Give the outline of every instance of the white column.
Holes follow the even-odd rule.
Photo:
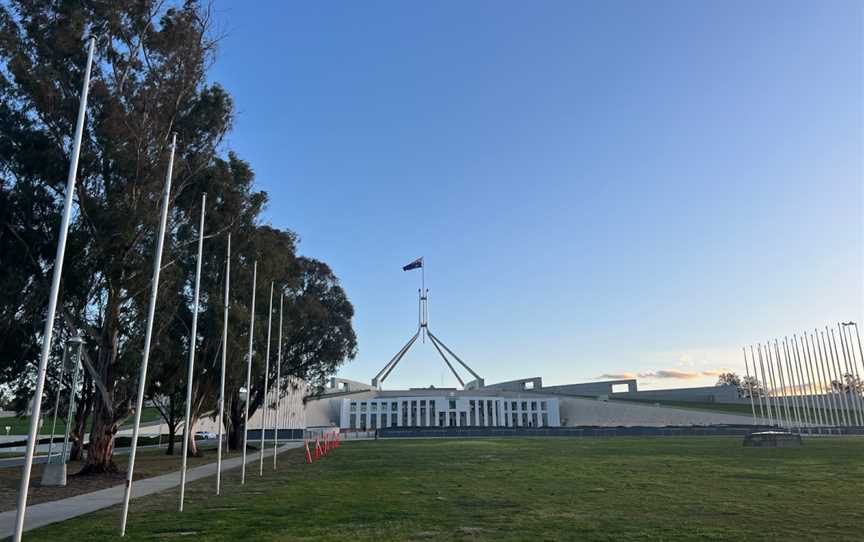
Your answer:
[[[457,399],[456,403],[455,416],[455,423],[456,427],[460,427],[461,423],[461,412],[459,408],[459,402]],[[466,413],[466,417],[467,419],[467,415]]]

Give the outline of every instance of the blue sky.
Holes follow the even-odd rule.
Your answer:
[[[402,272],[400,267],[418,256],[425,256],[431,330],[490,382],[539,375],[549,384],[593,379],[603,374],[638,373],[644,388],[710,384],[716,379],[703,374],[725,367],[742,372],[741,346],[842,320],[864,320],[864,9],[860,2],[619,1],[447,2],[215,2],[225,35],[212,76],[236,98],[237,120],[226,145],[252,164],[259,187],[271,195],[266,221],[299,233],[301,253],[327,261],[339,275],[355,307],[359,354],[339,375],[367,382],[415,331],[419,272]],[[455,384],[429,342],[417,345],[388,379],[387,387]],[[657,371],[681,371],[692,378],[658,378]]]

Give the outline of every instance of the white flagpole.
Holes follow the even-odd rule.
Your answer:
[[[771,345],[769,339],[766,343],[766,362],[768,369],[769,376],[771,384],[771,392],[773,396],[773,402],[775,417],[778,426],[784,427],[783,414],[777,394],[777,387],[774,372],[773,362],[771,354]]]
[[[845,330],[838,322],[837,326],[840,339],[841,349],[843,356],[845,371],[843,380],[844,385],[848,385],[845,376],[847,373],[854,382],[854,374],[849,362],[848,345],[845,335]],[[860,403],[859,405],[857,390],[849,390],[855,392],[851,394],[850,403],[852,404],[856,425],[861,426],[862,422],[860,417],[861,413]]]
[[[811,421],[815,426],[820,427],[824,424],[821,415],[821,411],[818,406],[817,398],[814,392],[813,381],[813,377],[811,374],[806,355],[806,351],[800,351],[797,334],[793,334],[795,349],[799,362],[803,376],[802,379],[806,376],[807,384],[804,392],[807,399],[809,399],[808,404],[811,409]]]
[[[67,362],[68,343],[63,346],[61,366],[57,387],[54,409],[53,410],[53,419],[49,444],[47,464],[51,464],[52,460],[52,455],[54,435],[56,430],[56,424],[58,413],[60,397],[62,389],[63,378],[65,375],[65,370]],[[66,426],[69,426],[69,418],[67,415]]]
[[[756,425],[757,423],[755,404],[753,398],[753,389],[749,374],[749,368],[747,360],[746,351],[746,347],[741,347],[744,354],[745,367],[745,371],[748,383],[748,394],[750,399],[753,418],[753,424]]]
[[[788,337],[784,337],[783,350],[783,355],[788,383],[788,389],[791,396],[790,402],[792,406],[794,416],[799,432],[801,432],[803,427],[803,419],[799,407],[799,403],[797,399],[796,389],[795,374],[791,363],[789,350],[788,349]]]
[[[184,439],[182,451],[182,458],[181,479],[179,511],[183,512],[186,479],[188,450],[190,438],[194,438],[193,428],[190,424],[193,386],[195,350],[197,342],[197,323],[199,307],[200,282],[202,263],[205,217],[206,194],[202,194],[201,205],[201,213],[199,229],[198,254],[197,258],[192,318],[192,326],[190,335],[187,379],[186,402],[184,424]]]
[[[269,408],[268,390],[269,370],[269,361],[272,325],[273,297],[274,283],[271,281],[270,297],[268,315],[268,321],[267,342],[265,360],[264,383],[264,400],[262,406],[262,414],[259,459],[259,476],[263,476],[263,464],[265,444],[265,433],[267,417],[267,413]]]
[[[216,494],[220,496],[221,486],[222,446],[224,433],[224,400],[225,378],[227,355],[227,341],[229,306],[229,301],[231,237],[229,232],[227,239],[226,273],[225,282],[224,311],[223,336],[219,400],[218,415],[218,431],[217,466],[217,477]]]
[[[825,392],[830,400],[830,404],[833,411],[832,416],[833,425],[840,426],[842,423],[838,406],[838,402],[835,396],[835,391],[831,382],[831,373],[828,369],[829,364],[827,360],[827,354],[824,347],[824,333],[820,342],[820,330],[814,329],[814,345],[822,367],[822,372],[824,376],[823,387],[827,384],[829,389]]]
[[[843,407],[843,417],[845,426],[849,426],[855,422],[850,423],[851,415],[847,395],[843,387],[844,379],[839,364],[839,355],[838,353],[835,359],[836,345],[836,341],[834,337],[833,329],[829,330],[828,326],[826,326],[826,337],[828,349],[831,356],[831,360],[836,376],[837,382],[839,382],[842,388],[837,392],[840,393]],[[841,403],[839,399],[837,403]],[[832,347],[832,341],[833,343],[833,350]]]
[[[255,261],[253,267],[253,279],[252,298],[250,318],[249,343],[246,382],[246,389],[245,412],[243,448],[242,452],[241,485],[245,484],[246,474],[246,464],[248,433],[249,411],[249,405],[251,398],[251,376],[253,349],[254,326],[255,312],[255,298],[257,283],[257,261]]]
[[[820,424],[824,426],[828,425],[827,418],[827,411],[824,406],[822,400],[822,392],[816,384],[821,381],[813,364],[813,358],[811,357],[806,330],[802,335],[801,340],[803,350],[803,354],[806,364],[810,381],[810,390],[814,398],[814,402],[817,406],[817,413]]]
[[[278,432],[280,407],[281,403],[281,362],[282,340],[282,330],[284,294],[280,293],[280,303],[279,322],[277,352],[277,373],[274,387],[276,394],[276,408],[274,418],[274,443],[273,465],[274,471],[276,470],[277,462]]]
[[[756,381],[757,385],[757,397],[759,408],[761,423],[764,424],[766,418],[765,411],[763,406],[762,391],[762,386],[759,386],[759,376],[758,370],[756,364],[756,358],[752,344],[750,345],[751,355],[751,360],[754,370],[754,377]]]
[[[163,192],[162,206],[153,273],[145,336],[143,355],[140,371],[131,446],[128,465],[120,532],[121,536],[125,536],[129,505],[131,494],[140,425],[141,416],[146,388],[146,381],[157,299],[162,255],[167,221],[176,142],[176,134],[174,134],[171,143],[167,174]]]
[[[89,87],[91,68],[95,46],[95,36],[89,38],[88,54],[81,96],[73,141],[72,153],[68,175],[63,213],[59,230],[58,244],[55,259],[46,317],[43,333],[43,340],[30,417],[26,452],[18,498],[15,530],[13,538],[15,542],[20,542],[23,531],[31,471],[38,433],[45,379],[50,351],[55,317],[64,260],[67,235],[71,219],[72,205],[75,188]]]
[[[799,390],[801,401],[804,405],[806,417],[811,428],[815,427],[818,423],[816,416],[816,411],[814,405],[816,400],[808,392],[808,388],[809,382],[805,380],[805,375],[809,381],[809,377],[806,374],[806,368],[802,360],[803,358],[798,347],[797,334],[793,334],[793,343],[790,343],[790,347],[793,347],[794,355],[798,377],[801,384]]]
[[[769,382],[766,376],[762,353],[761,343],[757,345],[757,349],[762,377],[763,385],[765,389],[765,399],[766,409],[769,421],[769,425],[774,426],[774,421],[770,399],[770,393]]]

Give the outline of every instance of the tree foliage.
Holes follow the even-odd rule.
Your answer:
[[[0,6],[0,376],[14,388],[20,409],[24,409],[33,385],[67,171],[86,55],[82,35],[89,23],[97,41],[75,197],[75,211],[69,234],[58,315],[58,346],[66,336],[82,333],[88,345],[78,420],[92,414],[86,472],[113,471],[113,438],[120,424],[131,415],[140,366],[159,211],[172,133],[178,140],[147,395],[160,404],[165,418],[176,428],[185,390],[185,368],[190,346],[196,348],[195,419],[213,410],[220,363],[227,234],[233,235],[226,397],[229,405],[237,404],[247,347],[252,263],[259,260],[258,308],[273,281],[289,301],[283,373],[319,382],[356,353],[356,340],[350,323],[353,310],[335,276],[325,264],[296,256],[296,235],[260,224],[268,195],[254,188],[251,165],[221,147],[233,119],[233,102],[223,87],[206,79],[218,42],[211,10],[191,0],[175,6],[146,0],[52,2],[13,0]],[[201,304],[198,337],[190,341],[192,298],[201,195],[207,193]],[[262,353],[255,352],[256,381],[253,396],[260,393]],[[255,347],[263,352],[264,325],[256,326]]]

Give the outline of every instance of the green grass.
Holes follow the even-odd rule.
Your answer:
[[[6,435],[5,426],[11,426],[9,435],[27,435],[29,430],[29,419],[26,415],[22,417],[0,417],[0,435]],[[158,421],[160,417],[158,409],[154,407],[145,407],[142,411],[141,421],[144,423]],[[42,411],[45,416],[41,432],[42,435],[50,433],[52,422],[53,411]],[[65,427],[64,421],[58,416],[56,434],[63,434]],[[121,427],[125,428],[133,426],[131,418]],[[88,419],[85,425],[89,431],[90,420]]]
[[[176,513],[177,490],[133,501],[128,530],[128,540],[196,539],[209,541],[438,540],[518,541],[525,540],[861,540],[864,517],[864,439],[807,439],[801,449],[743,449],[740,438],[690,438],[680,438],[393,440],[350,442],[312,467],[303,465],[300,451],[283,453],[278,474],[268,470],[262,480],[254,473],[245,487],[238,485],[239,471],[227,473],[223,497],[214,498],[212,478],[193,483],[188,491],[187,512]],[[120,508],[116,507],[32,532],[27,540],[75,540],[79,542],[115,539]]]

